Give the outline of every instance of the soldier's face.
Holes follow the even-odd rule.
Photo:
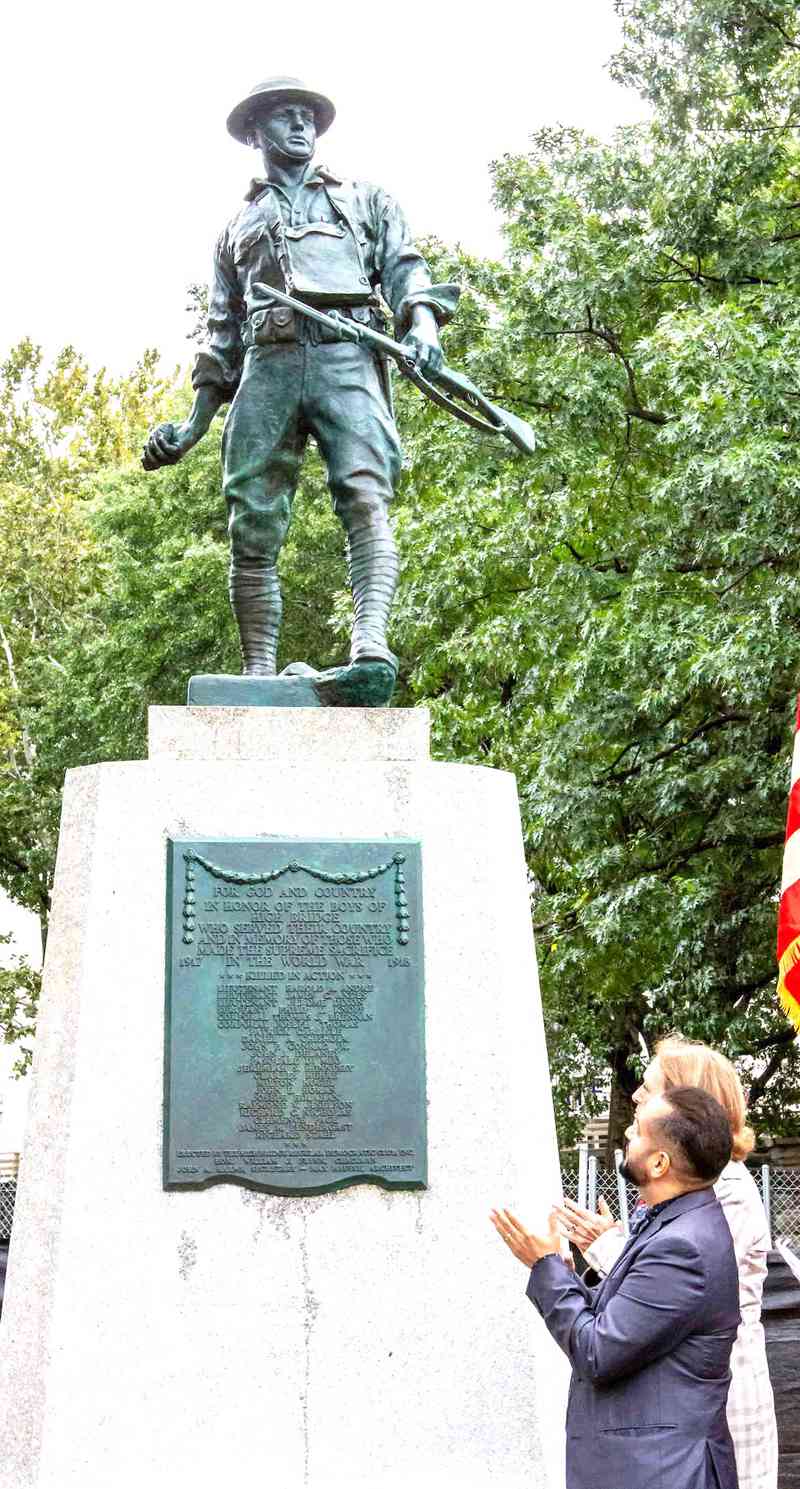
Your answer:
[[[301,161],[310,160],[314,152],[316,141],[316,126],[313,110],[302,104],[287,103],[277,105],[256,122],[255,131],[257,141],[262,151],[268,155],[275,150],[292,160]]]

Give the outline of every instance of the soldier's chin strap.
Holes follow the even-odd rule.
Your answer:
[[[275,158],[277,163],[281,163],[285,162],[294,165],[298,165],[299,163],[296,157],[289,154],[273,141],[267,139],[265,147],[267,155],[271,159]],[[307,168],[313,158],[313,150],[311,155],[303,163],[304,170]]]

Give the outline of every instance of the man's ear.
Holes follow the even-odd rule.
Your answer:
[[[666,1177],[671,1167],[671,1162],[670,1155],[662,1150],[660,1150],[652,1155],[650,1160],[651,1168],[651,1177],[655,1179],[662,1179]]]

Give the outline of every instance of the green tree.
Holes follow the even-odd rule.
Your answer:
[[[412,695],[433,702],[438,748],[447,755],[517,768],[522,793],[550,1042],[563,1136],[574,1136],[612,1070],[612,1146],[620,1140],[646,1042],[675,1025],[740,1057],[760,1124],[787,1132],[796,1122],[800,1084],[796,1045],[775,1004],[774,938],[793,706],[800,677],[798,577],[798,150],[793,126],[800,56],[793,13],[781,14],[786,36],[743,24],[740,5],[625,5],[626,45],[616,69],[647,92],[656,116],[604,146],[571,130],[540,131],[527,158],[507,158],[495,168],[496,196],[507,226],[508,263],[457,266],[471,288],[459,352],[495,396],[537,419],[539,456],[527,469],[460,435],[461,459],[419,409],[401,531],[408,560],[401,619],[403,649],[417,658],[408,682]]]
[[[21,1075],[27,1071],[32,1060],[36,1018],[40,986],[40,975],[26,957],[13,955],[7,965],[0,965],[0,1030],[4,1043],[18,1046],[16,1059],[12,1068],[12,1074]],[[0,945],[10,945],[13,939],[10,935],[0,935]]]
[[[127,459],[164,403],[169,385],[158,376],[155,355],[148,352],[129,378],[113,379],[103,371],[93,374],[72,347],[64,350],[49,368],[44,366],[40,350],[27,340],[14,347],[0,368],[0,526],[4,539],[0,555],[0,884],[16,901],[38,914],[45,940],[64,768],[94,756],[92,717],[78,709],[76,692],[66,685],[69,672],[75,674],[90,608],[105,582],[104,556],[92,528],[85,490],[94,472]],[[37,995],[37,975],[22,958],[0,972],[0,1028],[8,1040],[28,1037]]]
[[[148,354],[128,379],[110,379],[104,371],[91,375],[85,362],[69,347],[46,369],[40,351],[27,341],[14,348],[0,369],[0,523],[4,537],[0,566],[0,733],[2,801],[0,816],[0,884],[19,902],[39,914],[45,935],[49,890],[56,840],[61,777],[41,737],[41,723],[53,691],[61,693],[66,659],[74,649],[88,600],[103,583],[103,557],[91,530],[84,493],[90,473],[128,457],[165,397],[166,385],[157,375],[155,354]],[[58,729],[69,752],[82,725],[68,701]]]

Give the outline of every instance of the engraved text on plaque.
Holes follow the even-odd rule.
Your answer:
[[[426,1181],[423,967],[419,843],[404,841],[221,840],[169,840],[165,1092],[164,1183],[170,1188],[232,1178],[281,1194],[317,1192],[359,1181],[420,1188]]]

